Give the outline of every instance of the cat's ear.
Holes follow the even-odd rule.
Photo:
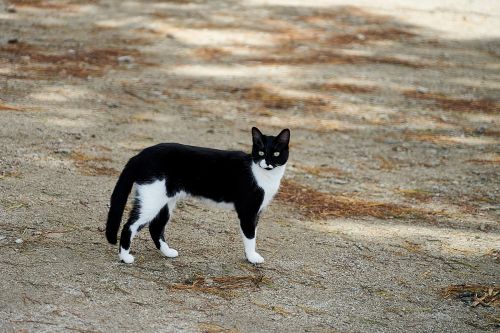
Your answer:
[[[288,129],[283,129],[278,135],[275,139],[275,142],[282,146],[288,146],[290,139],[290,130]]]
[[[263,146],[263,135],[259,129],[255,127],[252,127],[252,137],[253,143],[254,145]]]

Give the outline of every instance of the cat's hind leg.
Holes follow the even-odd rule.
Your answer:
[[[169,209],[171,205],[165,205],[160,211],[156,217],[152,220],[149,226],[150,235],[156,246],[165,256],[173,258],[178,256],[178,252],[176,250],[169,247],[164,237],[165,228],[170,218],[170,211]]]
[[[141,221],[139,220],[140,212],[140,205],[138,199],[136,198],[133,205],[132,211],[131,211],[127,222],[124,226],[122,230],[120,240],[119,259],[126,263],[134,263],[134,257],[130,253],[130,248],[132,240],[135,236],[140,230]]]
[[[162,208],[166,206],[167,202],[167,198],[165,188],[165,180],[158,180],[151,183],[143,184],[137,186],[136,197],[133,208],[130,214],[128,221],[123,228],[120,240],[120,247],[119,258],[126,263],[134,263],[134,258],[130,253],[130,248],[132,240],[135,236],[142,228],[153,220],[160,212]]]

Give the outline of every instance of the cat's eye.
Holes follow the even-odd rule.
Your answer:
[[[258,152],[259,156],[264,156],[264,152],[262,151],[260,151]]]
[[[280,155],[280,152],[275,152],[272,154],[276,157]]]

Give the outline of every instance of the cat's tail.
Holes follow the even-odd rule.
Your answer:
[[[113,244],[117,244],[117,236],[121,221],[128,197],[131,191],[135,178],[135,174],[133,165],[134,159],[133,157],[127,164],[120,175],[116,185],[111,196],[110,206],[106,226],[106,237],[109,243]]]

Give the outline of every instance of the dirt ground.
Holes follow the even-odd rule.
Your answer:
[[[0,332],[271,332],[461,332],[494,331],[500,327],[500,3],[495,1],[410,1],[327,0],[125,1],[113,0],[16,0],[0,2]],[[110,195],[120,170],[129,158],[143,148],[159,142],[175,142],[219,148],[249,150],[252,125],[272,134],[287,126],[292,130],[291,156],[280,193],[261,218],[257,246],[267,262],[255,267],[245,261],[235,214],[190,201],[179,204],[167,233],[169,244],[180,252],[175,260],[163,257],[144,231],[132,243],[137,262],[129,266],[118,261],[117,248],[106,243],[103,231]]]

